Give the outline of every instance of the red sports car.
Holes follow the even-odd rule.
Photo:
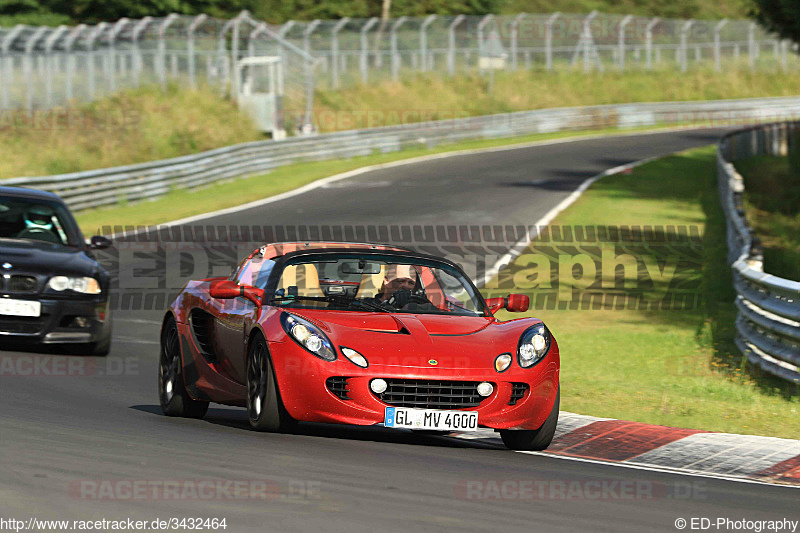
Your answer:
[[[240,263],[230,276],[189,282],[166,312],[162,327],[158,386],[161,407],[166,416],[203,417],[210,402],[246,407],[253,429],[279,431],[298,421],[352,424],[447,432],[473,431],[480,427],[497,429],[506,445],[513,449],[538,450],[546,448],[554,435],[559,412],[559,353],[556,341],[542,321],[531,317],[502,322],[492,315],[500,309],[519,312],[528,310],[528,296],[516,295],[485,300],[457,264],[437,257],[383,245],[323,242],[319,243],[281,243],[262,246]]]

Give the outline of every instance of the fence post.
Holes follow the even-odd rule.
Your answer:
[[[134,80],[134,86],[137,87],[140,85],[140,77],[143,70],[143,61],[139,44],[141,35],[152,20],[152,17],[146,16],[135,24],[132,35],[133,46],[134,50],[133,62]]]
[[[3,100],[2,99],[3,108],[8,109],[10,106],[10,90],[14,80],[14,60],[10,53],[10,49],[13,43],[28,26],[20,24],[15,26],[3,39],[0,43],[0,50],[2,53],[3,61],[0,65],[0,73],[4,74],[0,78],[0,86],[2,86]]]
[[[626,53],[625,40],[625,30],[627,26],[633,19],[633,15],[626,15],[622,20],[619,26],[618,45],[618,66],[619,70],[624,71],[625,69],[625,57]]]
[[[723,19],[717,23],[714,28],[714,52],[715,70],[719,73],[721,70],[721,51],[720,32],[723,27],[727,24],[728,20],[727,19]]]
[[[456,46],[455,29],[465,19],[465,15],[459,14],[451,23],[448,28],[448,56],[447,60],[448,66],[448,71],[451,76],[455,75],[455,64]]]
[[[360,31],[360,68],[362,81],[367,83],[368,77],[368,51],[367,32],[380,20],[376,17],[371,17],[362,27]]]
[[[484,29],[489,22],[495,19],[495,17],[492,13],[483,17],[479,23],[477,27],[478,45],[478,58],[482,57],[484,53]],[[483,73],[482,72],[479,65],[479,72]]]
[[[311,55],[310,38],[311,34],[315,31],[322,21],[319,19],[314,19],[309,23],[305,26],[303,33],[303,44],[304,50],[307,54]]]
[[[64,51],[66,55],[66,92],[65,96],[68,103],[73,97],[73,78],[75,63],[75,59],[72,50],[75,43],[87,27],[85,24],[81,24],[71,30],[64,43]]]
[[[519,27],[521,20],[527,16],[527,13],[520,13],[514,17],[511,27],[511,56],[512,70],[518,70],[518,49]]]
[[[690,19],[684,23],[681,27],[680,32],[680,48],[681,52],[680,56],[681,66],[682,71],[685,72],[688,70],[688,35],[692,25],[695,21]]]
[[[53,60],[52,56],[54,45],[69,29],[66,25],[61,25],[52,33],[48,36],[45,42],[46,63],[46,104],[48,108],[53,107],[53,82],[52,78],[53,72]]]
[[[196,69],[195,46],[195,33],[200,24],[204,22],[208,17],[204,14],[197,15],[190,24],[187,30],[188,34],[187,49],[188,59],[188,70],[190,83],[192,88],[196,88]]]
[[[646,41],[645,45],[646,49],[646,66],[648,70],[652,69],[653,64],[652,59],[652,51],[653,29],[662,19],[659,17],[655,17],[647,24],[646,29]]]
[[[87,58],[88,56],[89,85],[89,99],[93,100],[96,94],[95,63],[95,45],[97,40],[108,24],[104,22],[102,22],[95,26],[88,39],[86,47],[88,53]]]
[[[339,70],[340,68],[339,47],[338,34],[345,25],[350,21],[350,17],[344,17],[338,21],[332,30],[331,45],[332,77],[332,86],[337,89],[340,85],[340,74]]]
[[[748,44],[749,64],[751,70],[755,70],[756,62],[756,49],[755,32],[757,27],[757,23],[751,23],[748,28]]]
[[[166,17],[166,18],[159,27],[158,32],[158,65],[157,72],[160,84],[164,90],[166,87],[166,79],[165,34],[170,25],[178,18],[177,14],[173,13]]]
[[[428,71],[427,62],[427,28],[434,22],[437,17],[436,15],[428,15],[420,26],[420,63],[421,71]]]
[[[402,24],[407,20],[407,17],[401,16],[393,22],[390,28],[390,42],[391,64],[391,74],[393,79],[398,79],[399,63],[397,40],[397,31]]]
[[[545,27],[545,45],[546,67],[547,70],[553,70],[553,25],[557,18],[561,15],[560,12],[555,12],[547,19]]]

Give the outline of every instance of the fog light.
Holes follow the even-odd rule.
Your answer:
[[[484,397],[487,397],[492,394],[493,390],[492,384],[487,382],[482,382],[477,386],[477,390],[478,394]]]
[[[352,349],[345,347],[340,347],[343,354],[352,362],[362,368],[368,368],[368,363],[364,356],[358,352]]]
[[[71,326],[74,327],[81,328],[85,328],[89,326],[90,322],[89,318],[80,316],[78,316],[73,319]]]
[[[385,380],[380,378],[375,378],[370,383],[370,387],[373,392],[377,394],[380,394],[386,391],[388,386]]]

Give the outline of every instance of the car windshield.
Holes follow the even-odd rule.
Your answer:
[[[45,200],[10,196],[0,196],[0,238],[37,241],[62,245],[76,245],[75,233],[72,228],[70,216],[64,206],[56,202],[49,202]]]
[[[456,269],[446,263],[428,259],[364,254],[324,254],[290,260],[284,267],[271,298],[272,305],[293,308],[307,308],[351,311],[388,312],[475,316],[487,316],[485,307],[471,282]]]

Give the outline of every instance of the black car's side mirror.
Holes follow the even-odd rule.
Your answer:
[[[103,236],[96,235],[96,236],[91,237],[90,242],[90,248],[97,250],[109,248],[112,244],[111,240]]]

